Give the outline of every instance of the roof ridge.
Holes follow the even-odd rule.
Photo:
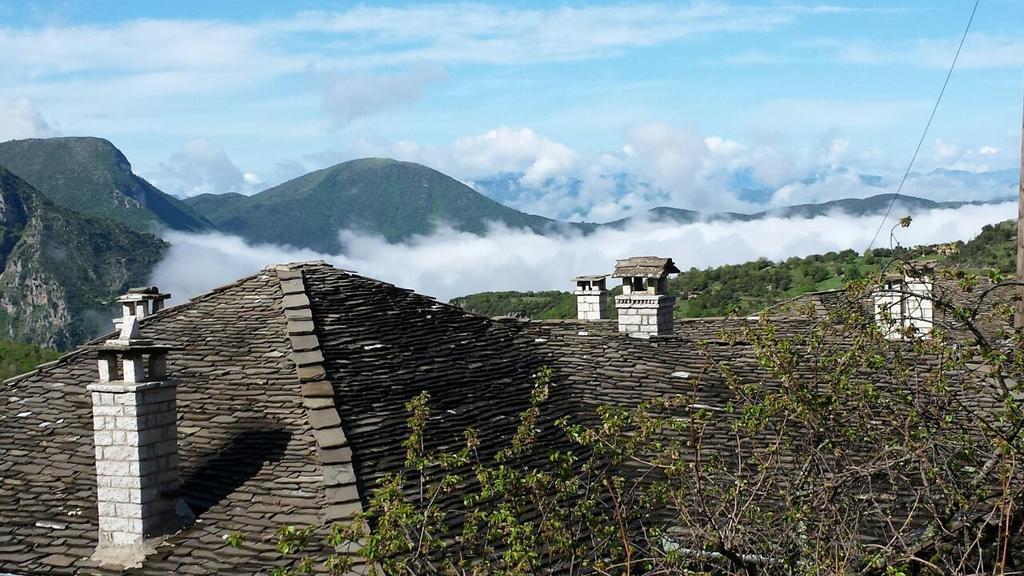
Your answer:
[[[436,305],[469,317],[495,322],[495,318],[469,311],[456,305],[441,300],[434,296],[421,293],[414,289],[402,287],[390,282],[362,274],[356,271],[340,268],[323,261],[314,261],[310,262],[302,262],[279,265],[270,268],[293,270],[291,269],[302,269],[317,268],[335,272],[340,272],[382,287],[412,295],[425,301],[429,301]]]
[[[327,522],[351,519],[355,513],[362,511],[362,495],[358,486],[351,448],[343,427],[336,403],[333,384],[328,379],[311,309],[311,302],[307,292],[303,272],[306,262],[296,265],[274,266],[274,274],[279,280],[282,296],[282,311],[286,319],[288,340],[292,351],[290,357],[296,368],[296,376],[301,385],[301,396],[317,447],[323,479],[326,503],[325,518]]]

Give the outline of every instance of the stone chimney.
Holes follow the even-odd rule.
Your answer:
[[[608,309],[606,281],[607,275],[588,275],[575,277],[576,287],[574,294],[577,298],[578,319],[587,321],[592,320],[603,320],[608,319]]]
[[[622,295],[616,297],[615,302],[618,314],[619,332],[635,337],[646,338],[655,335],[671,335],[673,331],[673,310],[676,298],[667,294],[667,286],[668,274],[680,272],[670,258],[648,257],[634,257],[617,261],[613,277],[622,279]]]
[[[156,538],[178,529],[187,518],[179,517],[177,491],[179,487],[176,419],[176,385],[167,377],[166,360],[169,347],[141,337],[138,316],[127,315],[121,319],[119,336],[95,347],[98,358],[99,377],[97,382],[87,387],[92,397],[98,509],[98,544],[93,560],[101,564],[125,568],[138,565],[152,549]],[[132,293],[125,297],[125,311],[134,304],[135,312],[145,308],[147,313],[152,313],[149,302],[159,305],[166,296],[154,291],[139,297]]]
[[[170,298],[169,294],[159,292],[158,288],[153,286],[129,288],[128,293],[116,298],[122,307],[122,317],[114,320],[115,327],[120,331],[122,318],[133,316],[141,320],[163,309],[164,301]]]
[[[883,281],[883,287],[874,293],[875,320],[886,337],[891,340],[918,337],[927,337],[932,330],[934,321],[933,286],[934,262],[915,261],[907,264],[901,274],[889,274]]]

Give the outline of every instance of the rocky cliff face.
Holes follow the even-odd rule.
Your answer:
[[[113,299],[132,285],[142,284],[166,248],[166,244],[157,238],[116,223],[90,218],[58,207],[4,168],[0,167],[0,336],[59,349],[67,349],[111,329],[110,320],[114,314]]]

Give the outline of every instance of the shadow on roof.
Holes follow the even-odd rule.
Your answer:
[[[191,473],[184,477],[181,489],[182,496],[195,515],[199,517],[231,494],[260,472],[266,462],[276,462],[282,458],[292,435],[283,429],[246,430],[236,435],[224,446],[201,457],[205,462]]]

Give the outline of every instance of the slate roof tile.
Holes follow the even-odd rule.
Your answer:
[[[699,374],[709,351],[743,378],[769,379],[755,361],[749,344],[727,342],[724,336],[737,333],[751,320],[723,319],[677,322],[675,335],[642,340],[619,336],[615,322],[495,322],[379,281],[315,263],[275,267],[149,317],[140,323],[146,336],[167,341],[176,349],[169,357],[169,372],[178,383],[179,453],[185,498],[198,514],[198,522],[172,537],[133,574],[253,574],[291,561],[273,550],[272,533],[282,522],[311,523],[348,518],[361,507],[378,479],[403,468],[408,401],[422,392],[430,393],[427,449],[461,447],[466,428],[480,430],[480,456],[487,459],[510,440],[529,401],[536,369],[549,365],[554,371],[551,393],[538,425],[542,447],[572,446],[552,422],[559,417],[590,418],[596,406],[611,403],[629,408],[644,399],[693,390],[695,380],[680,374]],[[78,351],[49,366],[0,385],[0,572],[47,572],[72,557],[86,556],[96,545],[96,497],[90,399],[84,387],[95,379],[92,354]],[[697,387],[700,403],[721,407],[730,400],[727,383],[706,373]],[[254,536],[241,550],[227,550],[222,535],[236,530]],[[780,319],[780,332],[795,333],[812,328],[812,319]],[[732,416],[720,415],[708,435],[725,440]],[[67,563],[68,570],[91,570],[88,560]],[[447,503],[461,504],[462,493],[451,493]]]

